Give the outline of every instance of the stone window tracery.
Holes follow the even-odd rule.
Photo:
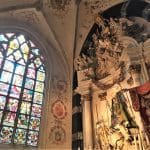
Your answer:
[[[40,127],[41,113],[42,106],[44,93],[45,71],[45,67],[43,63],[44,59],[40,52],[39,48],[31,41],[29,37],[19,32],[1,32],[0,35],[0,126],[0,143],[11,144],[9,143],[36,146],[38,145],[39,131]]]

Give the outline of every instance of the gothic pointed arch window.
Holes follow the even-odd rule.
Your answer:
[[[0,143],[4,143],[7,144],[11,143],[16,144],[21,144],[34,146],[38,146],[39,131],[41,116],[41,112],[44,93],[45,72],[44,59],[40,53],[39,49],[29,37],[21,33],[17,32],[13,33],[8,33],[4,32],[0,34]]]

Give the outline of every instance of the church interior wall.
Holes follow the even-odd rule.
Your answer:
[[[124,37],[125,41],[129,44],[123,52],[121,60],[125,62],[127,70],[129,66],[139,64],[135,67],[141,67],[140,73],[134,72],[133,75],[125,72],[126,79],[119,84],[115,84],[106,90],[101,90],[99,82],[92,84],[93,80],[89,80],[88,76],[82,83],[82,80],[85,76],[81,70],[76,69],[75,62],[82,53],[84,54],[87,52],[83,52],[84,45],[93,26],[101,26],[100,14],[103,14],[104,19],[110,19],[111,10],[108,14],[107,10],[114,9],[119,5],[125,4],[126,0],[89,0],[75,0],[77,1],[67,0],[58,1],[52,0],[17,0],[13,1],[7,0],[0,0],[0,30],[3,30],[2,26],[9,29],[22,30],[26,33],[33,33],[33,37],[43,52],[46,60],[45,63],[47,71],[45,94],[45,99],[43,107],[40,137],[39,144],[39,148],[44,149],[69,149],[73,148],[78,150],[83,149],[92,149],[97,148],[100,136],[101,122],[103,126],[111,126],[111,115],[112,100],[121,89],[122,87],[126,89],[131,89],[144,84],[149,81],[150,75],[150,62],[149,39],[141,45],[139,41],[137,42],[134,38]],[[132,118],[134,118],[140,129],[144,128],[141,122],[140,116],[140,112],[136,111],[131,107],[129,110]],[[129,91],[123,91],[124,98],[128,101],[127,106],[128,107],[132,106],[132,102]],[[79,115],[79,121],[81,124],[77,128],[72,123],[73,117],[77,112]],[[75,71],[77,74],[77,89],[72,90],[73,76]],[[76,93],[80,94],[76,101],[82,101],[76,105],[76,102],[72,109],[72,96],[76,95]],[[84,116],[82,111],[86,112],[87,108],[83,110],[84,107],[91,109],[91,116]],[[17,147],[5,145],[0,147],[1,150],[5,147],[17,149]],[[85,126],[84,122],[88,121],[90,120],[89,126]],[[56,106],[61,106],[60,111],[55,110]],[[73,143],[75,147],[72,146],[73,139],[77,140],[77,144]],[[86,104],[84,105],[84,99],[88,99]],[[102,81],[107,84],[107,79]],[[150,3],[146,0],[142,0],[146,3]],[[93,96],[88,97],[89,92]],[[135,68],[131,68],[136,72]],[[143,55],[146,56],[143,60]],[[22,147],[18,147],[19,150]],[[117,14],[121,15],[120,12]],[[87,58],[83,56],[82,58]],[[75,127],[76,129],[71,129]]]

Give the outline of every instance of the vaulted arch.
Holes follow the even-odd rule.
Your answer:
[[[51,44],[47,42],[46,38],[41,31],[36,29],[37,28],[30,24],[20,21],[11,19],[7,19],[1,18],[3,20],[0,24],[0,41],[1,62],[0,75],[1,89],[0,93],[1,99],[1,124],[0,143],[6,143],[1,147],[8,148],[12,148],[15,146],[27,146],[32,146],[45,148],[45,144],[49,137],[49,133],[48,131],[47,124],[51,124],[50,119],[54,120],[53,117],[50,113],[52,100],[54,99],[53,96],[58,94],[56,90],[53,91],[54,82],[54,78],[66,84],[66,76],[68,76],[67,66],[65,60],[60,52],[57,51]],[[15,90],[19,90],[15,94]],[[34,111],[38,111],[35,115]],[[31,141],[32,137],[34,140]],[[13,107],[13,103],[14,105],[14,110]]]

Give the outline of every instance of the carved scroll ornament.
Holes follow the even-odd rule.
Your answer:
[[[140,83],[136,83],[136,82],[140,82],[140,79],[141,65],[139,61],[141,56],[139,52],[139,48],[138,44],[139,40],[143,40],[143,36],[147,38],[148,38],[149,34],[149,31],[146,35],[145,32],[140,31],[141,36],[138,38],[133,39],[134,35],[128,38],[122,38],[126,35],[130,35],[127,30],[129,25],[130,26],[131,26],[137,23],[137,20],[139,23],[140,18],[133,18],[129,20],[130,19],[124,18],[118,19],[114,18],[106,19],[99,17],[99,19],[96,19],[96,23],[99,26],[95,33],[93,33],[92,38],[91,44],[88,45],[89,49],[86,49],[86,54],[81,54],[75,61],[75,69],[77,70],[79,82],[91,79],[96,86],[102,89],[107,89],[113,86],[114,84],[119,83],[125,80],[126,78],[126,83],[131,86],[135,84],[140,85]],[[124,51],[127,51],[127,58],[123,59]],[[147,25],[146,21],[141,22]],[[136,44],[131,45],[132,42]],[[131,42],[127,41],[131,39]],[[127,40],[126,42],[124,39],[128,39]]]
[[[123,63],[119,60],[121,55],[124,48],[122,43],[123,42],[119,40],[122,33],[121,31],[121,27],[119,21],[120,20],[114,20],[111,18],[108,24],[108,21],[104,20],[101,18],[99,18],[97,23],[102,26],[102,28],[101,32],[94,33],[92,36],[92,42],[93,47],[89,47],[88,52],[89,50],[89,55],[82,54],[82,55],[78,57],[75,61],[75,68],[78,72],[78,77],[79,81],[87,80],[92,79],[94,83],[98,83],[97,86],[102,86],[103,78],[105,81],[106,77],[108,82],[107,87],[105,85],[104,88],[110,87],[111,86],[117,82],[122,80],[124,79],[123,74],[124,70],[123,72],[124,67]],[[102,80],[102,82],[95,82],[98,80]]]

